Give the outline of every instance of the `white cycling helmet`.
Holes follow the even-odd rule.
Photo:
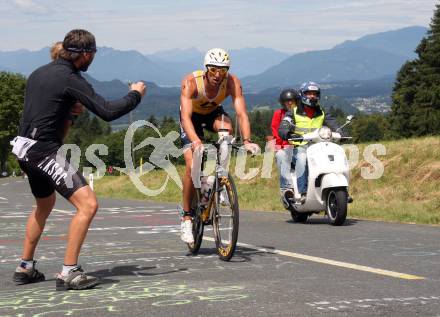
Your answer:
[[[204,62],[205,68],[207,65],[211,65],[221,67],[230,67],[230,62],[229,55],[224,49],[218,48],[214,48],[209,50],[206,54],[204,58]]]

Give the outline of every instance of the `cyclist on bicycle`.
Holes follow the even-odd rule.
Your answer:
[[[181,83],[181,102],[180,111],[181,137],[186,167],[183,179],[183,213],[181,227],[181,240],[187,243],[193,243],[194,239],[192,231],[192,221],[191,200],[194,193],[194,187],[191,176],[191,171],[193,152],[202,148],[203,127],[216,133],[222,127],[232,133],[232,121],[221,105],[228,96],[232,97],[233,104],[242,132],[244,145],[247,150],[255,153],[260,148],[250,139],[251,133],[248,115],[240,81],[237,77],[229,73],[230,63],[229,55],[224,49],[214,48],[207,52],[204,58],[205,70],[198,70],[185,76]]]

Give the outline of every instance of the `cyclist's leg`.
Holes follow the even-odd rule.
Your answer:
[[[191,175],[193,160],[193,154],[191,146],[191,142],[187,136],[180,122],[180,128],[181,132],[180,136],[183,149],[185,164],[185,172],[183,176],[183,185],[182,196],[183,212],[181,224],[181,240],[189,244],[194,243],[193,229],[192,216],[191,203],[194,192],[194,186]],[[197,135],[202,138],[203,137],[202,116],[195,113],[193,113],[191,120]]]
[[[191,174],[192,159],[193,157],[191,148],[187,148],[184,152],[184,157],[186,166],[185,168],[185,172],[183,176],[183,188],[182,192],[183,208],[183,214],[181,220],[181,240],[186,243],[191,244],[194,242],[193,228],[192,217],[191,204],[192,198],[194,194],[194,186],[192,181]]]
[[[185,172],[183,176],[183,188],[182,192],[183,198],[183,210],[189,212],[191,208],[191,201],[194,194],[194,186],[191,175],[193,155],[191,148],[187,148],[184,152],[185,168]],[[192,218],[189,216],[184,216],[185,221],[186,220],[190,220]]]
[[[183,182],[182,199],[183,211],[187,213],[191,212],[191,204],[192,198],[194,194],[194,185],[192,181],[191,170],[192,172],[193,153],[191,147],[191,142],[187,136],[180,122],[180,135],[183,153],[184,158],[185,162],[185,172],[183,176]],[[192,118],[192,122],[197,135],[201,138],[203,138],[203,116],[193,113]],[[185,220],[191,220],[191,216],[187,214],[182,218]]]
[[[232,122],[228,114],[224,111],[223,107],[219,106],[212,114],[209,114],[210,118],[207,118],[212,122],[207,122],[207,127],[208,127],[215,132],[218,132],[220,128],[228,129],[230,134],[232,135],[233,131],[232,126]]]
[[[213,118],[212,125],[212,130],[216,132],[222,129],[228,129],[231,136],[233,132],[232,121],[228,115],[220,105],[212,115],[211,118]],[[228,196],[225,188],[224,187],[220,194],[220,204],[226,206],[230,204]],[[226,168],[230,159],[230,154],[226,154],[220,155],[220,164]]]

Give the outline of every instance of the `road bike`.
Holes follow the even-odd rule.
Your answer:
[[[204,176],[200,173],[193,178],[195,193],[193,196],[191,207],[193,214],[193,227],[194,243],[187,244],[191,254],[197,254],[200,248],[203,239],[204,227],[212,224],[217,252],[221,260],[229,261],[233,255],[236,247],[238,237],[239,225],[239,211],[238,196],[234,181],[228,171],[229,160],[232,149],[241,149],[234,142],[234,138],[230,136],[227,129],[220,129],[218,141],[212,142],[203,152],[202,158],[197,161],[195,154],[194,166],[200,166],[202,172],[205,168],[210,153],[214,148],[215,160],[214,179],[212,186],[208,192],[202,192],[201,185]]]

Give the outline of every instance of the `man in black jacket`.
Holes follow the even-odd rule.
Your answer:
[[[50,63],[39,68],[32,73],[27,80],[24,109],[19,129],[19,136],[13,140],[13,151],[17,156],[21,167],[28,176],[31,190],[36,200],[36,207],[28,218],[22,258],[13,276],[13,281],[17,284],[25,284],[43,281],[46,277],[35,268],[34,253],[48,217],[55,204],[55,190],[75,206],[77,211],[71,222],[69,230],[63,268],[56,278],[56,289],[60,290],[92,288],[99,283],[97,278],[86,275],[78,264],[79,253],[91,222],[98,209],[98,205],[96,197],[84,178],[58,151],[62,145],[64,126],[72,105],[79,102],[99,117],[107,121],[114,120],[131,111],[139,104],[146,91],[145,86],[141,81],[132,85],[128,94],[119,100],[109,102],[95,92],[90,84],[81,76],[80,71],[86,71],[92,62],[96,52],[95,38],[89,31],[76,29],[71,31],[65,36],[59,58]]]

